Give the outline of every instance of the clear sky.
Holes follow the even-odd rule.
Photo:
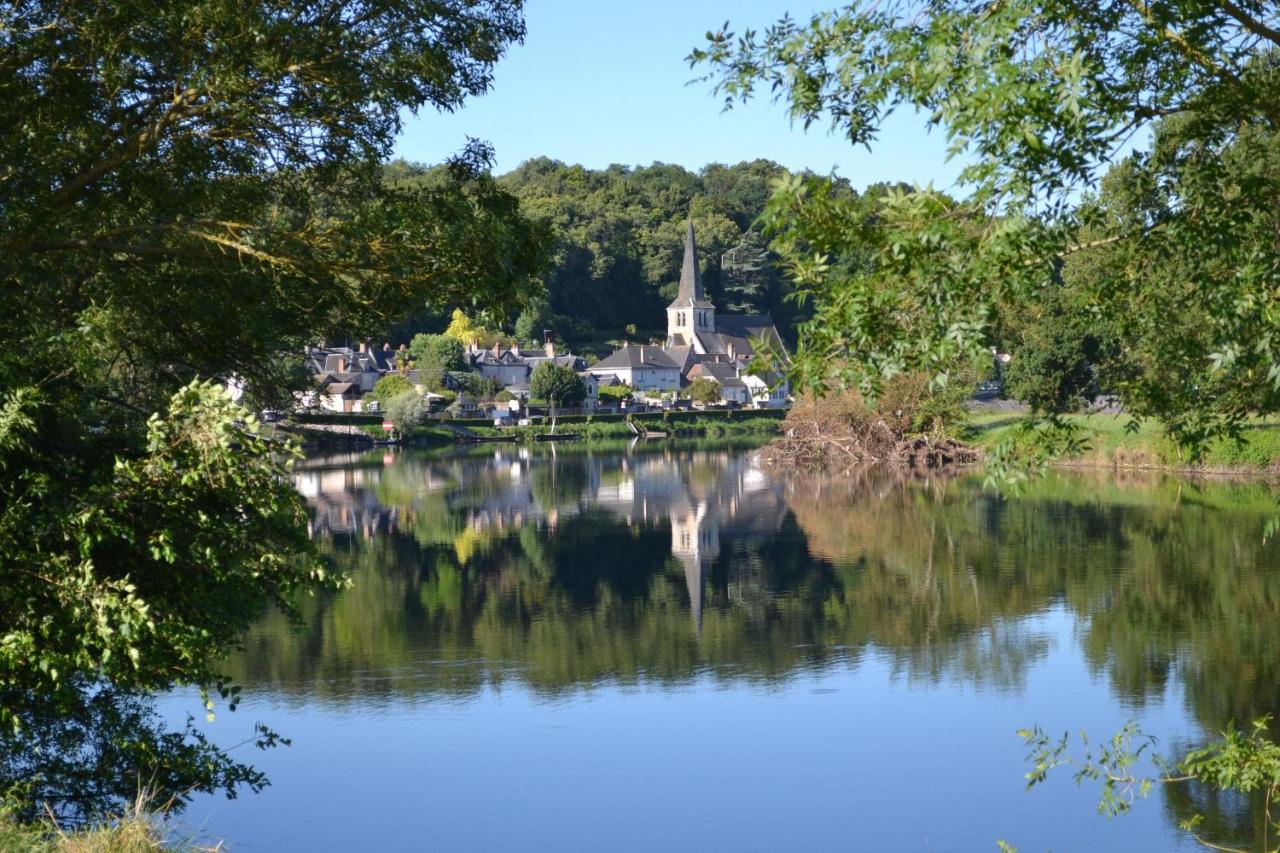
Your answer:
[[[800,0],[643,0],[529,0],[526,11],[527,35],[524,45],[513,46],[496,68],[493,90],[452,115],[427,112],[408,117],[395,154],[410,160],[436,163],[461,148],[468,134],[495,145],[498,173],[509,171],[527,159],[542,155],[599,169],[614,163],[640,166],[660,161],[697,169],[711,162],[728,163],[766,157],[793,169],[807,168],[824,173],[834,169],[860,187],[879,180],[899,180],[950,187],[961,166],[947,161],[940,133],[926,134],[923,120],[910,113],[892,117],[871,151],[856,149],[823,128],[792,126],[781,105],[762,100],[723,113],[721,99],[711,94],[709,83],[689,83],[698,73],[683,58],[705,39],[705,33],[729,20],[737,32],[748,26],[761,29],[788,11],[799,19],[835,4]]]

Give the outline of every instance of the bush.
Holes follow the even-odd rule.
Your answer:
[[[631,399],[633,390],[630,386],[624,385],[613,385],[609,386],[601,386],[598,391],[598,398],[601,403],[610,403],[615,405],[623,401]]]
[[[403,394],[415,391],[413,384],[406,378],[399,374],[392,373],[380,378],[373,388],[372,395],[378,402],[381,408],[385,411],[390,400]]]
[[[690,400],[706,404],[718,402],[722,396],[722,389],[720,383],[714,379],[707,377],[700,377],[693,380],[688,389]]]
[[[424,422],[427,411],[427,404],[425,399],[413,390],[393,398],[387,403],[387,417],[394,425],[396,430],[403,435],[410,433]]]
[[[932,383],[928,375],[922,372],[898,374],[885,382],[874,406],[874,412],[898,433],[931,432],[938,434],[962,426],[968,419],[966,403],[972,395],[974,383],[968,370],[953,370],[946,385],[940,386]]]

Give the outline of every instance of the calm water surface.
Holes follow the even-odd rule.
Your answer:
[[[236,743],[260,719],[293,739],[293,746],[252,757],[274,781],[260,796],[198,799],[181,818],[186,826],[239,850],[987,850],[1001,838],[1027,851],[1196,849],[1178,836],[1177,821],[1206,808],[1215,839],[1250,843],[1249,805],[1180,788],[1158,793],[1118,820],[1096,815],[1097,789],[1077,789],[1066,776],[1026,792],[1024,750],[1015,730],[1032,724],[1105,736],[1135,718],[1173,753],[1197,744],[1232,719],[1245,720],[1280,709],[1280,551],[1260,536],[1274,497],[1265,486],[1058,474],[1009,499],[981,489],[980,475],[911,481],[770,477],[741,450],[512,448],[476,455],[405,452],[311,459],[298,482],[314,509],[314,533],[335,565],[353,577],[349,590],[303,600],[304,628],[264,615],[231,667],[248,700],[207,728],[219,742]],[[173,696],[165,704],[174,715],[194,707],[191,697]]]

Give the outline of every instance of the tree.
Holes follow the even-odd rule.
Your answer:
[[[506,338],[500,332],[496,332],[476,323],[460,309],[455,309],[448,327],[443,335],[454,339],[464,346],[486,348],[500,342],[506,342]]]
[[[467,365],[463,344],[455,337],[445,334],[418,334],[412,339],[409,349],[418,369],[437,369],[443,371],[458,371],[466,369]]]
[[[548,304],[545,300],[539,299],[526,308],[517,318],[514,329],[515,337],[522,342],[537,344],[542,342],[544,330],[553,328],[553,319]]]
[[[722,389],[720,383],[711,377],[698,377],[691,382],[689,388],[689,396],[691,400],[705,404],[711,404],[719,402],[722,397]]]
[[[899,105],[910,105],[947,134],[952,151],[969,161],[961,180],[969,195],[955,200],[928,189],[884,192],[875,216],[834,196],[826,180],[796,176],[782,181],[762,218],[775,250],[816,314],[803,327],[792,379],[814,390],[851,382],[872,393],[885,375],[916,368],[938,373],[959,356],[979,352],[1004,311],[1037,302],[1063,262],[1092,251],[1114,256],[1117,262],[1095,293],[1098,316],[1118,320],[1119,348],[1148,353],[1138,380],[1118,386],[1132,413],[1161,417],[1175,439],[1195,449],[1215,435],[1237,433],[1251,412],[1274,410],[1280,374],[1280,316],[1274,311],[1280,275],[1276,204],[1280,22],[1273,4],[1193,2],[1161,7],[1125,0],[977,4],[909,2],[870,4],[816,16],[805,27],[786,19],[763,33],[718,31],[690,59],[707,65],[728,105],[766,87],[786,99],[791,115],[808,125],[826,119],[853,144],[871,144],[886,115]],[[1080,191],[1095,191],[1107,171],[1126,199],[1121,211],[1078,201]],[[1151,131],[1151,143],[1113,166],[1114,157],[1141,131]],[[845,363],[826,358],[833,349],[859,354]],[[1188,336],[1175,320],[1194,317],[1197,334]]]
[[[415,391],[413,384],[405,377],[396,373],[391,373],[379,379],[373,388],[372,395],[380,404],[385,409],[391,399],[405,393]]]
[[[387,417],[394,425],[397,432],[401,435],[410,435],[424,421],[427,411],[427,405],[425,399],[415,391],[410,390],[390,399],[387,404],[386,413]]]
[[[548,237],[486,173],[491,151],[472,144],[424,186],[398,187],[384,183],[381,170],[406,109],[452,109],[490,85],[493,64],[524,30],[516,1],[362,4],[340,0],[103,6],[31,0],[5,6],[0,37],[0,271],[0,301],[8,344],[0,365],[0,557],[7,575],[0,593],[0,725],[44,760],[44,796],[73,798],[67,787],[97,784],[73,772],[99,721],[140,719],[102,711],[101,697],[192,684],[217,692],[221,659],[264,606],[288,607],[294,590],[332,582],[308,541],[304,506],[281,459],[248,412],[224,398],[219,383],[232,375],[267,393],[279,382],[278,355],[318,339],[376,329],[413,307],[454,305],[505,306],[525,299],[541,270]],[[211,773],[212,763],[180,757],[180,734],[150,739],[126,791],[103,780],[95,804],[135,794],[138,777],[156,781],[163,799],[244,781],[244,776]],[[41,725],[60,720],[55,749]],[[28,357],[53,348],[57,359]]]
[[[496,379],[486,377],[475,371],[465,371],[451,374],[461,391],[478,400],[492,400],[497,393],[503,389]]]
[[[760,234],[755,231],[748,231],[736,245],[721,257],[721,267],[726,310],[743,313],[758,313],[765,302],[770,283],[770,268],[767,248]]]
[[[631,399],[633,389],[629,386],[620,384],[616,385],[600,386],[598,392],[598,396],[601,402],[610,401],[616,404]]]
[[[586,396],[585,384],[580,376],[569,367],[558,365],[549,361],[543,361],[533,371],[530,378],[530,393],[534,398],[565,404],[581,402]]]

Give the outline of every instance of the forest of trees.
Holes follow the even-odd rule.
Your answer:
[[[711,164],[695,172],[675,164],[655,163],[646,167],[611,166],[600,171],[544,157],[530,160],[497,179],[498,186],[520,199],[522,214],[551,226],[554,242],[552,262],[541,278],[546,294],[521,314],[500,319],[507,331],[524,341],[540,340],[545,328],[574,346],[596,346],[628,336],[641,339],[666,335],[665,305],[673,298],[678,282],[686,219],[693,218],[707,293],[720,310],[736,313],[769,313],[789,344],[794,343],[796,326],[803,318],[801,307],[788,297],[793,291],[768,250],[768,240],[753,226],[769,198],[772,183],[790,174],[780,164],[764,159],[730,165]],[[386,167],[385,174],[392,186],[431,182],[434,168],[397,160]],[[447,315],[418,315],[393,331],[395,335],[443,329]],[[860,197],[847,181],[839,180],[835,186],[851,200]]]

